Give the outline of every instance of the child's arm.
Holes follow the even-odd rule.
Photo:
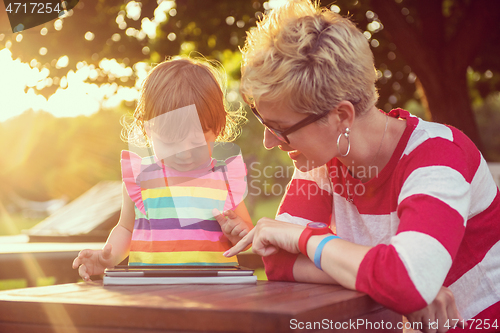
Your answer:
[[[230,240],[233,245],[243,238],[253,227],[252,221],[247,209],[243,201],[233,210],[228,210],[222,213],[221,213],[216,209],[214,209],[213,213],[216,219],[220,225],[222,231],[226,237]]]
[[[86,281],[90,281],[90,276],[102,274],[107,267],[113,267],[125,259],[129,252],[135,217],[134,203],[130,198],[127,192],[124,183],[122,189],[122,208],[119,221],[110,234],[105,245],[102,250],[92,250],[88,249],[82,250],[74,261],[72,267],[74,269],[78,268],[79,275]]]

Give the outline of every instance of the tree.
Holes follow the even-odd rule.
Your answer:
[[[207,57],[221,60],[224,50],[238,51],[238,47],[243,45],[246,29],[255,24],[256,20],[255,15],[262,6],[262,1],[246,1],[190,0],[162,1],[159,5],[157,0],[128,1],[118,0],[97,0],[93,2],[80,1],[76,7],[65,17],[25,31],[18,34],[0,33],[0,43],[9,44],[14,57],[30,64],[34,58],[33,67],[50,69],[51,77],[56,77],[58,82],[71,70],[76,70],[81,62],[94,66],[100,75],[87,79],[95,83],[114,82],[126,86],[133,86],[137,77],[135,72],[126,77],[115,77],[99,65],[102,59],[115,59],[121,66],[132,66],[138,62],[158,63],[166,57],[196,51]],[[58,83],[41,89],[40,93],[47,97],[53,94],[58,88]],[[57,61],[63,56],[67,56],[67,63],[61,66]],[[22,38],[16,41],[19,34]]]
[[[416,74],[425,94],[424,102],[430,111],[433,121],[452,125],[460,129],[481,149],[482,145],[472,108],[467,77],[467,68],[480,64],[484,69],[485,65],[495,65],[498,72],[498,62],[488,61],[492,55],[481,53],[486,45],[490,45],[494,39],[498,40],[500,36],[500,3],[487,1],[447,0],[413,0],[399,1],[371,0],[370,4],[384,25],[383,33],[394,43],[405,60]],[[476,61],[479,55],[484,61]],[[497,46],[496,51],[500,51]]]
[[[220,60],[232,59],[230,75],[233,80],[239,80],[238,66],[233,64],[239,59],[233,56],[243,44],[246,30],[255,25],[257,18],[269,9],[269,3],[262,0],[241,1],[227,0],[171,0],[167,1],[143,0],[139,2],[118,0],[96,0],[92,2],[80,1],[67,18],[25,31],[22,40],[16,43],[17,34],[0,34],[0,42],[9,43],[13,55],[40,68],[49,68],[55,83],[38,91],[47,97],[60,88],[57,82],[84,63],[94,66],[98,75],[89,77],[87,81],[99,84],[113,82],[125,86],[134,86],[139,72],[135,66],[138,62],[155,63],[169,56],[196,51],[208,57]],[[450,0],[338,0],[333,6],[331,1],[322,0],[322,4],[352,17],[370,41],[379,75],[380,96],[379,107],[387,110],[395,106],[403,106],[411,99],[421,99],[432,115],[432,120],[453,125],[462,130],[481,148],[481,144],[469,96],[470,82],[467,77],[468,69],[491,73],[490,78],[479,80],[475,86],[484,98],[493,90],[500,90],[500,60],[496,55],[500,53],[500,1]],[[105,69],[101,62],[104,58],[115,59],[118,65],[135,69],[118,77]],[[65,54],[68,58],[67,65],[59,66],[58,59]],[[415,80],[424,93],[416,94]]]

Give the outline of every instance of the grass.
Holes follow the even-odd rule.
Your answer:
[[[274,218],[276,215],[277,210],[279,205],[281,201],[281,197],[271,197],[268,199],[260,200],[256,206],[253,213],[252,220],[255,225],[262,217]]]
[[[8,279],[0,280],[0,290],[6,290],[24,288],[28,287],[28,284],[26,279]],[[54,277],[38,277],[36,281],[36,286],[47,286],[54,285],[56,281]]]
[[[22,230],[29,229],[40,222],[43,219],[34,219],[25,217],[21,214],[9,214],[4,210],[0,210],[0,236],[5,236],[16,235],[21,234]]]
[[[264,268],[258,268],[254,270],[254,275],[258,276],[257,277],[257,280],[262,281],[268,281],[267,276]]]
[[[8,290],[13,289],[26,288],[27,286],[27,280],[25,279],[6,279],[4,280],[0,280],[0,290]]]

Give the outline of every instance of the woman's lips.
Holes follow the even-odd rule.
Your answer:
[[[294,151],[288,151],[288,155],[291,159],[296,160],[299,156],[301,153],[301,152],[297,150],[292,150]]]

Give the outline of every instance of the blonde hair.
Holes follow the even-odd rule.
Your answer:
[[[318,114],[327,112],[343,100],[353,102],[357,115],[362,115],[377,102],[378,95],[375,85],[376,78],[373,56],[366,38],[351,21],[325,8],[320,9],[317,2],[313,3],[309,0],[291,0],[286,4],[273,10],[260,21],[255,29],[249,31],[243,51],[241,87],[240,91],[248,102],[288,100],[291,108],[297,112]]]
[[[175,57],[158,64],[149,72],[143,83],[137,105],[132,120],[122,119],[123,128],[121,138],[125,141],[139,146],[152,146],[145,128],[145,122],[168,112],[191,105],[195,105],[202,128],[205,133],[212,130],[216,137],[216,141],[220,142],[233,141],[240,133],[240,125],[246,121],[244,110],[241,105],[236,111],[231,111],[225,98],[225,91],[226,83],[224,70],[218,63],[210,62],[201,58]]]

